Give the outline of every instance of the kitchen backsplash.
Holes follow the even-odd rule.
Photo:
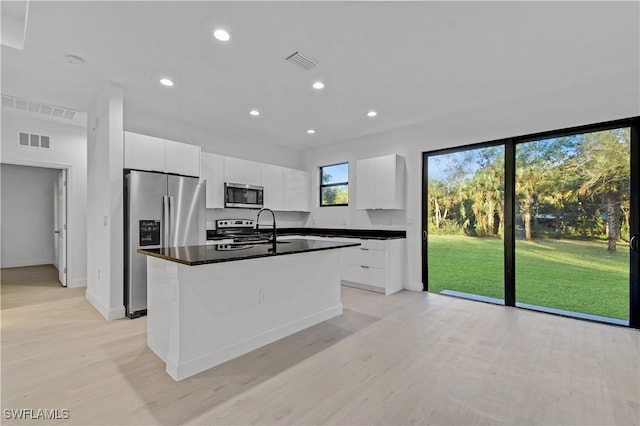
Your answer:
[[[255,220],[259,210],[249,209],[235,209],[228,208],[224,209],[206,209],[206,223],[207,229],[215,229],[215,221],[219,219],[251,219]],[[295,212],[275,212],[277,224],[277,228],[289,228],[304,227],[306,223],[306,219],[309,213]],[[261,224],[271,224],[271,218],[269,214],[262,213],[260,220]]]

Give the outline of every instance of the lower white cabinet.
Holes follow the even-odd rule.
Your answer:
[[[406,239],[394,239],[380,240],[362,239],[360,247],[344,249],[341,259],[341,277],[343,285],[374,291],[388,295],[404,289],[404,271],[406,244]]]
[[[355,241],[360,242],[362,246],[341,249],[340,267],[342,285],[373,291],[387,295],[395,293],[404,288],[406,255],[406,239],[394,239],[380,240],[339,237],[328,237],[308,235],[296,235],[288,236],[279,236],[278,240],[297,239],[313,239],[351,242]]]

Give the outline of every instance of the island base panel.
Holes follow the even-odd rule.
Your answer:
[[[148,256],[148,346],[167,364],[167,372],[176,380],[180,380],[343,313],[340,295],[340,249],[296,254],[292,255],[194,266],[188,266]]]

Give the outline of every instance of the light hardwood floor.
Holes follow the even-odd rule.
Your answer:
[[[83,288],[67,289],[58,286],[54,267],[2,269],[2,385],[2,408],[69,409],[70,418],[57,424],[296,424],[386,425],[413,424],[463,425],[468,424],[640,424],[640,333],[636,330],[581,321],[439,295],[405,291],[389,296],[343,287],[344,314],[178,383],[164,372],[164,365],[146,346],[146,319],[106,321],[85,301]],[[52,421],[18,421],[3,419],[2,424],[38,424]]]

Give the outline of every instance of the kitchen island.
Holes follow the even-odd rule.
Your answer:
[[[275,247],[271,244],[226,244],[137,250],[147,256],[147,344],[165,363],[167,372],[174,380],[181,380],[323,321],[342,314],[340,293],[340,248],[359,246],[359,243],[310,240],[279,241]]]

